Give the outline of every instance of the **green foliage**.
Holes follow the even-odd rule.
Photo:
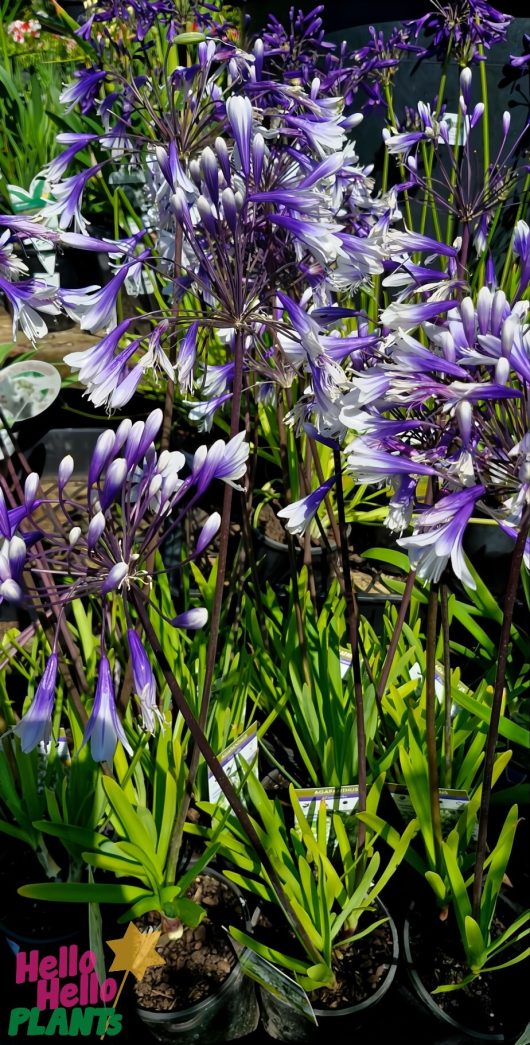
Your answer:
[[[122,903],[129,905],[119,921],[128,921],[153,910],[191,925],[198,925],[203,915],[201,908],[186,897],[186,890],[214,853],[215,843],[209,846],[194,866],[176,882],[168,881],[167,870],[172,828],[184,793],[186,771],[179,740],[167,725],[159,731],[153,758],[147,760],[152,776],[151,786],[147,789],[140,769],[139,786],[125,789],[126,780],[102,776],[101,781],[105,802],[105,822],[96,831],[63,820],[37,821],[35,827],[44,833],[59,838],[64,846],[80,850],[86,866],[113,874],[117,878],[134,879],[141,885],[101,884],[97,882],[36,884],[26,886],[19,890],[22,896],[59,902]],[[151,797],[149,806],[145,800],[147,790]]]
[[[373,834],[365,850],[356,850],[339,815],[332,813],[331,822],[325,804],[320,802],[315,830],[305,817],[292,786],[289,793],[294,826],[288,827],[281,805],[269,798],[259,782],[249,774],[246,786],[253,825],[270,858],[272,865],[305,934],[305,939],[299,933],[300,957],[288,952],[276,950],[233,928],[230,932],[237,941],[290,972],[305,989],[312,990],[334,982],[333,961],[335,951],[371,932],[385,920],[375,902],[406,853],[417,828],[416,820],[408,825],[385,868],[381,868],[381,855],[372,848],[378,833]],[[202,804],[202,808],[212,816],[213,831],[221,856],[238,870],[225,870],[226,877],[262,900],[281,906],[281,901],[265,870],[234,817],[228,816],[226,824],[219,829],[219,810],[210,804]],[[369,800],[376,805],[382,781],[378,781]],[[200,829],[189,828],[192,833],[202,833]]]
[[[518,964],[530,956],[530,946],[518,946],[524,941],[530,944],[530,910],[523,911],[499,936],[492,936],[492,925],[513,845],[518,822],[518,806],[513,806],[508,813],[496,843],[486,860],[487,873],[481,898],[478,922],[473,916],[468,892],[470,883],[465,879],[456,857],[458,841],[453,831],[442,845],[442,857],[451,886],[452,896],[452,907],[465,953],[469,972],[458,984],[440,985],[433,993],[442,993],[462,988],[479,976]]]
[[[54,735],[58,736],[62,712],[66,715],[69,729],[69,744],[75,755],[66,754],[66,741],[60,747],[52,742],[46,752],[41,745],[27,755],[22,753],[18,737],[11,732],[16,722],[9,693],[13,676],[4,671],[0,675],[0,705],[8,730],[0,738],[0,831],[22,841],[34,850],[48,878],[55,878],[61,870],[51,855],[44,839],[45,829],[40,825],[47,815],[54,823],[68,822],[84,828],[94,828],[102,812],[102,797],[99,768],[93,761],[87,747],[82,748],[83,731],[68,705],[62,680],[58,680],[56,709],[53,726]],[[18,645],[18,631],[13,630],[5,636],[4,643],[14,657],[17,673],[28,682],[28,705],[33,698],[37,683],[44,668],[45,646],[40,629],[34,634],[30,647]],[[73,879],[79,873],[82,853],[76,844],[64,839],[64,864],[68,863],[68,876]]]

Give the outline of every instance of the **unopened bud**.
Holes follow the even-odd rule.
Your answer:
[[[515,324],[511,318],[507,318],[504,322],[502,327],[501,336],[502,355],[508,359],[511,354],[514,342],[515,332]]]
[[[58,487],[60,492],[62,491],[74,472],[74,461],[72,455],[66,455],[60,462],[58,470]]]
[[[73,547],[77,544],[81,536],[81,529],[78,525],[71,528],[68,538],[70,546]]]
[[[510,365],[509,360],[505,357],[501,357],[497,362],[495,370],[495,379],[496,383],[504,387],[507,383],[510,372]]]

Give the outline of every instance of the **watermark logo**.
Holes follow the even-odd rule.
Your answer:
[[[61,946],[58,955],[41,954],[39,950],[19,951],[16,957],[16,984],[35,984],[35,1005],[30,1008],[12,1008],[9,1020],[8,1035],[63,1037],[98,1035],[102,1038],[118,1035],[122,1028],[122,1016],[116,1008],[128,975],[132,973],[139,982],[150,966],[164,964],[165,960],[155,949],[161,932],[142,933],[131,922],[122,938],[107,942],[115,956],[108,972],[123,971],[120,985],[111,975],[101,981],[96,971],[97,957],[91,949],[80,953],[77,945]]]

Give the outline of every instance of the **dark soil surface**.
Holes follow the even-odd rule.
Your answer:
[[[333,969],[336,979],[336,987],[324,987],[309,993],[309,998],[314,1009],[331,1010],[352,1007],[372,996],[381,984],[392,963],[393,945],[392,933],[387,923],[376,928],[373,932],[348,946],[337,948],[333,962]],[[270,905],[265,913],[261,912],[256,933],[257,939],[276,949],[300,958],[299,946],[293,934],[289,931],[289,939],[285,940],[285,931],[280,930],[274,910]]]
[[[242,908],[237,896],[228,885],[209,875],[200,875],[187,892],[188,897],[205,908],[206,916],[200,925],[194,929],[187,927],[179,939],[169,939],[167,934],[161,936],[157,951],[165,958],[166,964],[149,968],[144,978],[135,988],[137,1003],[141,1008],[163,1012],[178,1011],[196,1004],[216,992],[228,977],[237,960],[234,949],[223,926],[244,923]],[[150,916],[138,922],[140,929],[154,922]]]
[[[350,1007],[358,1004],[373,994],[381,984],[391,965],[393,949],[392,933],[388,925],[384,923],[367,936],[346,948],[336,950],[333,967],[338,985],[334,989],[326,987],[310,993],[311,1005],[316,1009],[336,1009]]]

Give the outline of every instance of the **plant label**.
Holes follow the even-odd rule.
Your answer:
[[[445,837],[455,826],[459,816],[465,806],[469,803],[470,799],[466,791],[454,789],[439,789],[440,805],[440,814],[443,832]],[[414,818],[415,812],[406,787],[399,785],[389,784],[388,789],[400,814],[408,822]],[[476,823],[473,834],[475,838],[478,827]]]
[[[454,112],[446,112],[443,116],[443,120],[446,124],[448,129],[448,136],[449,144],[453,145],[457,144],[457,131],[458,115]],[[466,140],[466,134],[464,125],[464,121],[461,116],[459,131],[459,136],[458,145],[463,146]],[[442,141],[441,137],[439,140]]]
[[[258,764],[258,751],[257,728],[255,723],[221,753],[219,757],[220,764],[233,785],[237,790],[241,788],[245,778],[249,771],[257,776]],[[228,802],[213,774],[209,770],[208,775],[208,783],[209,801],[213,804],[219,803],[221,807],[228,808]]]
[[[359,794],[357,786],[334,787],[323,788],[302,789],[294,791],[300,804],[303,813],[312,828],[313,832],[316,833],[317,817],[320,802],[324,801],[328,813],[336,813],[348,818],[352,814],[358,803]],[[326,818],[326,838],[329,839],[332,825],[331,816]]]
[[[246,948],[239,956],[239,962],[243,972],[270,993],[277,999],[290,1007],[316,1025],[317,1021],[315,1014],[308,996],[304,989],[275,965]]]

